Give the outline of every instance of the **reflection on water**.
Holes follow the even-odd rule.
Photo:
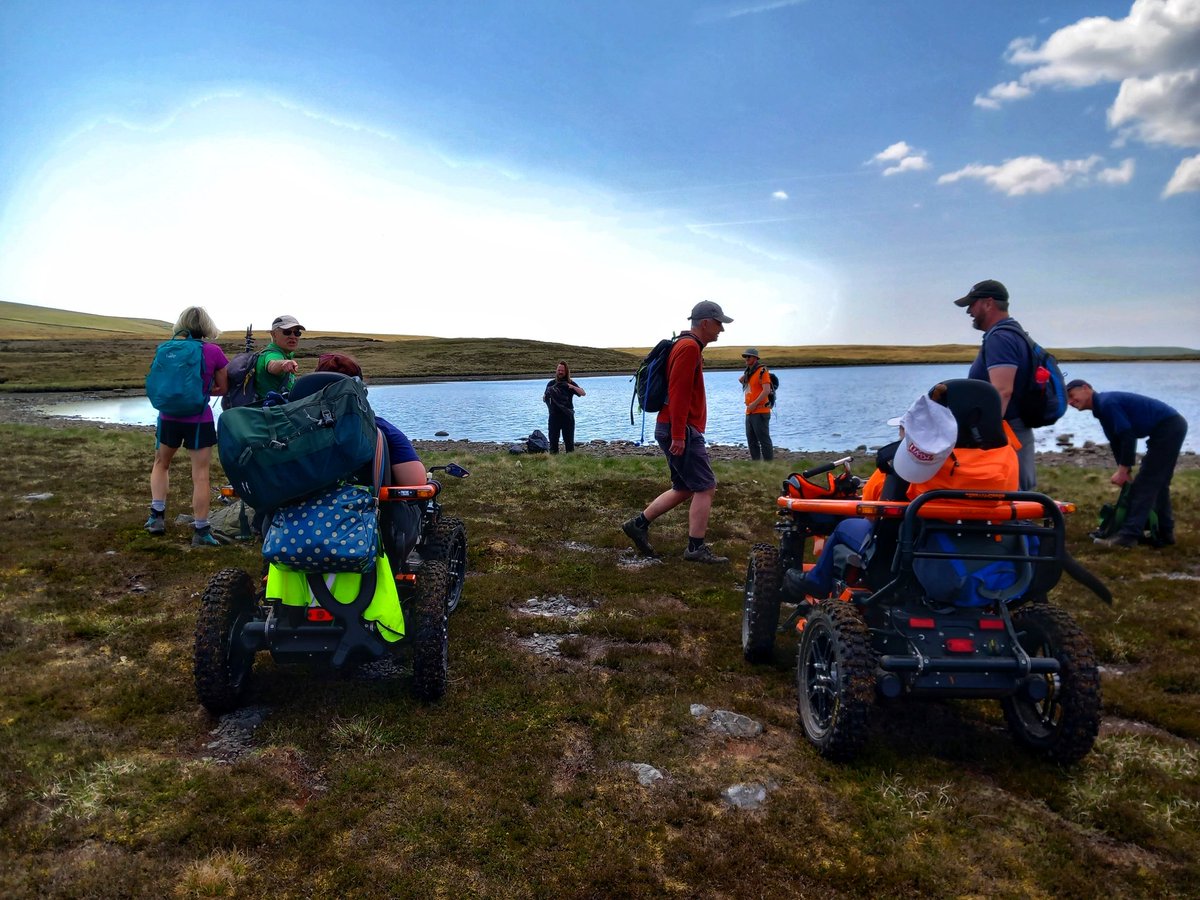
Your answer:
[[[901,413],[918,394],[942,379],[964,375],[965,365],[836,367],[776,370],[781,382],[770,430],[779,448],[838,451],[864,445],[875,447],[892,439],[895,432],[885,420]],[[472,381],[372,386],[369,393],[374,408],[414,439],[434,440],[436,431],[447,431],[452,439],[510,442],[521,439],[536,428],[546,430],[546,407],[541,401],[545,379],[533,380]],[[1200,449],[1200,392],[1196,388],[1200,363],[1092,363],[1064,366],[1068,378],[1084,377],[1100,390],[1126,390],[1159,398],[1177,408],[1192,425],[1184,446],[1191,450]],[[630,425],[631,380],[627,375],[577,379],[588,395],[576,400],[576,440],[653,440],[653,418],[647,415],[644,430],[640,412]],[[744,406],[736,372],[707,372],[708,441],[721,444],[744,444]],[[157,416],[144,397],[127,397],[45,407],[51,414],[127,424],[154,425]],[[1072,434],[1074,443],[1107,441],[1092,414],[1069,410],[1057,425],[1036,431],[1038,450],[1055,450],[1059,434]]]

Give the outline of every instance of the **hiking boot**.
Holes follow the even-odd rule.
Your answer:
[[[648,527],[639,527],[636,523],[636,518],[633,518],[623,523],[622,528],[624,532],[630,539],[641,554],[650,557],[654,557],[657,555],[654,550],[648,539]]]
[[[160,535],[165,534],[165,513],[152,511],[143,527],[150,535]]]
[[[687,561],[707,563],[712,564],[720,564],[729,563],[729,558],[716,555],[706,542],[694,550],[685,550],[682,557]]]
[[[194,529],[191,544],[193,547],[218,546],[221,544],[212,533],[210,525],[200,529]]]
[[[1133,535],[1121,533],[1108,538],[1098,538],[1094,540],[1094,544],[1111,549],[1128,549],[1134,547],[1138,544],[1138,538]]]

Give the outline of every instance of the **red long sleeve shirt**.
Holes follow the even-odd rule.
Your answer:
[[[672,440],[684,440],[686,436],[686,427],[690,425],[701,433],[705,431],[707,415],[706,398],[702,362],[702,348],[690,331],[683,331],[674,345],[668,359],[668,393],[667,402],[659,413],[657,419],[658,423],[670,422]]]

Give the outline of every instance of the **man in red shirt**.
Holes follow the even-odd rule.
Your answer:
[[[622,524],[623,530],[642,554],[649,556],[656,555],[648,539],[649,523],[689,499],[689,543],[683,555],[685,560],[708,563],[728,563],[728,558],[716,555],[704,540],[717,483],[709,461],[704,438],[707,412],[702,363],[702,348],[715,340],[731,320],[714,301],[702,301],[694,306],[690,315],[691,327],[678,337],[668,357],[667,370],[668,386],[667,401],[657,416],[655,436],[667,459],[671,477],[671,488],[658,496],[638,515]]]

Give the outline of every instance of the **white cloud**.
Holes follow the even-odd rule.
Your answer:
[[[1184,159],[1180,162],[1173,175],[1162,194],[1164,198],[1183,193],[1200,191],[1200,155]]]
[[[899,141],[891,145],[871,158],[870,163],[885,165],[889,163],[896,163],[885,168],[882,174],[888,176],[904,172],[925,170],[929,167],[925,152],[911,147],[904,141]]]
[[[1120,83],[1117,97],[1108,111],[1108,126],[1119,130],[1118,146],[1131,139],[1183,148],[1200,145],[1200,0],[1134,0],[1126,18],[1088,17],[1060,29],[1039,45],[1034,38],[1024,37],[1011,41],[1005,57],[1010,64],[1026,68],[1017,81],[997,85],[975,99],[975,106],[997,110],[1003,103],[1027,98],[1040,88],[1076,89],[1104,83]]]
[[[1135,172],[1135,163],[1133,159],[1127,158],[1117,167],[1104,169],[1097,173],[1096,177],[1099,182],[1115,185],[1126,184],[1132,180]]]
[[[782,201],[789,199],[789,196],[785,191],[781,190],[777,190],[771,194],[773,199]]]
[[[711,9],[700,12],[697,19],[700,23],[704,24],[770,12],[807,2],[807,0],[763,0],[763,2],[737,5],[726,9]]]
[[[1002,103],[1025,98],[1033,93],[1031,89],[1015,81],[994,86],[984,95],[975,96],[974,105],[989,109],[998,109]]]
[[[900,141],[893,144],[873,157],[873,161],[880,162],[888,162],[900,160],[909,155],[913,151],[905,141]]]
[[[905,172],[914,171],[920,171],[929,168],[929,163],[923,155],[905,157],[897,165],[887,168],[883,172],[884,177]]]
[[[1040,194],[1067,187],[1071,183],[1085,182],[1090,172],[1102,159],[1098,156],[1092,156],[1085,159],[1056,162],[1037,156],[1024,156],[1008,160],[999,165],[973,164],[938,178],[938,184],[950,184],[962,180],[974,179],[982,181],[994,190],[1010,196],[1020,196],[1028,194]]]
[[[1158,75],[1151,78],[1131,78],[1122,82],[1116,99],[1108,112],[1108,120],[1111,127],[1124,129],[1127,136],[1132,135],[1145,142],[1181,147],[1200,146],[1200,68],[1191,70]]]

